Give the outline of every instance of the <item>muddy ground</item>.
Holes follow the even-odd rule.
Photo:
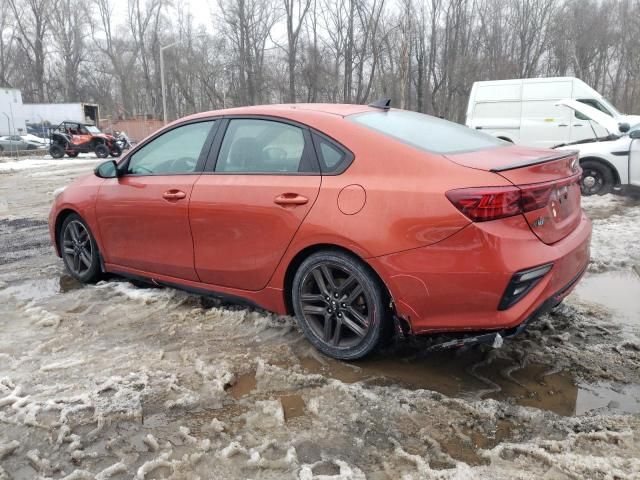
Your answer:
[[[114,277],[94,286],[81,286],[68,277],[50,245],[45,221],[54,191],[95,166],[95,159],[57,160],[44,159],[0,160],[0,479],[202,478],[301,479],[581,479],[640,478],[640,201],[618,195],[586,199],[583,206],[594,221],[592,263],[581,286],[558,309],[533,324],[527,332],[496,350],[486,346],[426,355],[423,340],[398,342],[373,358],[350,364],[329,360],[311,349],[291,319],[229,305],[220,305],[171,289],[140,288]]]

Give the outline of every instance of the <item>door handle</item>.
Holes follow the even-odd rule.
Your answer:
[[[573,127],[579,127],[583,126],[583,124],[573,124]]]
[[[308,203],[308,198],[298,194],[294,193],[285,193],[278,196],[274,198],[274,203],[284,206],[291,205],[303,205]]]
[[[569,125],[565,124],[559,124],[558,127],[566,127]]]
[[[172,189],[167,191],[162,194],[162,197],[167,200],[176,200],[183,199],[186,197],[186,193],[182,191],[176,189]]]

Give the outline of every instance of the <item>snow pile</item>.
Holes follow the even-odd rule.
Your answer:
[[[0,161],[0,174],[17,172],[25,170],[55,167],[74,166],[87,166],[88,162],[91,165],[101,160],[96,158],[68,159],[53,159],[50,157],[45,157],[43,158],[27,158],[19,160]]]
[[[624,269],[640,264],[640,246],[638,242],[640,235],[640,202],[626,198],[609,194],[604,196],[597,196],[583,197],[582,201],[583,207],[593,223],[593,231],[591,247],[591,261],[588,271],[597,272],[614,269]]]

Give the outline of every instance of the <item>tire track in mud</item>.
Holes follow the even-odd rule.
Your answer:
[[[3,240],[0,244],[0,266],[52,252],[51,242],[49,236],[47,221],[39,219],[29,218],[17,218],[13,219],[0,219],[0,236]]]

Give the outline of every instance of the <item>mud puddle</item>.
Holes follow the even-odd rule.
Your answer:
[[[61,293],[66,293],[72,290],[82,288],[82,285],[76,280],[67,274],[63,274],[57,277],[36,279],[12,284],[3,289],[0,289],[0,293],[8,296],[12,296],[16,299],[21,301],[42,300],[49,298]]]
[[[640,325],[640,274],[633,270],[611,271],[586,275],[577,286],[574,294],[582,301],[597,304],[611,312],[613,320],[629,325],[636,326]]]
[[[279,400],[282,406],[284,414],[286,420],[288,420],[305,415],[305,403],[301,395],[289,392],[279,394],[272,394],[268,396]],[[238,376],[234,384],[230,386],[227,390],[235,399],[239,400],[246,396],[251,395],[257,384],[255,376],[255,372],[252,372]]]
[[[593,384],[577,382],[568,372],[559,371],[553,366],[532,363],[524,365],[502,358],[490,361],[484,360],[479,352],[470,351],[459,354],[452,352],[443,352],[425,359],[408,361],[396,357],[376,358],[351,364],[340,362],[327,358],[304,357],[300,361],[303,368],[310,373],[317,373],[348,383],[361,382],[376,385],[395,385],[412,390],[423,389],[436,391],[445,395],[473,400],[490,398],[523,406],[547,410],[563,416],[579,415],[597,409],[605,409],[628,413],[640,412],[640,385]]]

